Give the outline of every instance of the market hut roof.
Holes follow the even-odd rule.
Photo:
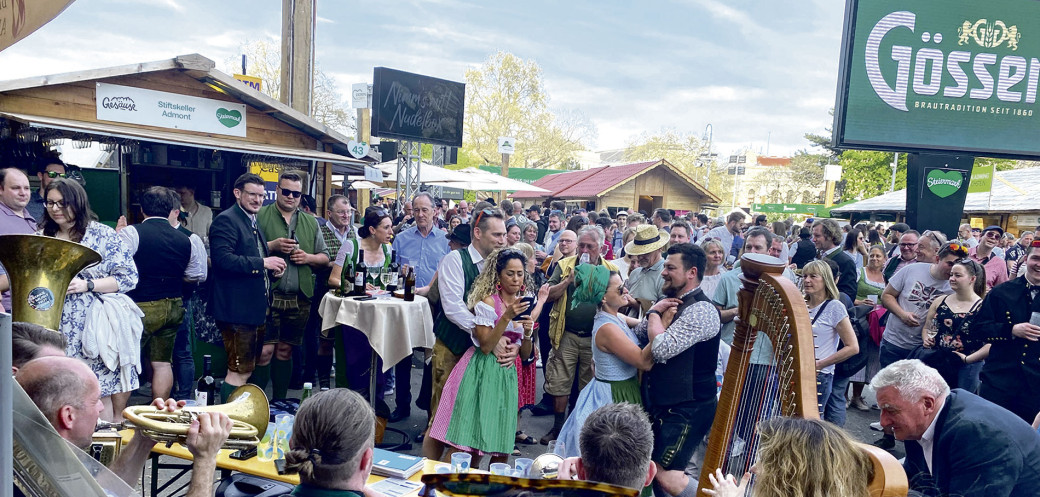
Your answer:
[[[601,196],[630,181],[657,168],[663,168],[686,183],[700,194],[718,203],[721,199],[666,160],[660,160],[594,168],[582,171],[576,171],[546,176],[532,184],[550,191],[548,193],[518,192],[512,196],[517,199],[528,198],[541,198],[546,197],[568,199],[594,198]]]
[[[967,194],[964,209],[964,213],[989,213],[1034,212],[1040,210],[1040,168],[1031,168],[996,172],[993,179],[992,196],[987,192]],[[906,211],[906,190],[904,189],[849,204],[831,210],[831,214],[874,213],[902,213]]]

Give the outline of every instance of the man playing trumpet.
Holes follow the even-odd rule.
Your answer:
[[[18,371],[15,379],[49,421],[60,436],[81,449],[90,447],[99,415],[103,408],[100,398],[100,386],[96,376],[86,364],[74,358],[49,356],[34,359],[24,364]],[[193,472],[187,497],[211,496],[217,454],[231,432],[233,423],[226,414],[214,412],[202,412],[192,423],[187,435],[186,446],[193,456]],[[138,431],[109,468],[130,486],[134,488],[155,442]],[[172,412],[184,406],[184,401],[155,399],[152,406]]]

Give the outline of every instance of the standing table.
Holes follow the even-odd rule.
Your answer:
[[[330,291],[322,298],[319,309],[322,319],[322,331],[341,325],[351,326],[365,334],[372,349],[369,399],[372,406],[376,406],[376,370],[378,359],[382,359],[384,373],[403,359],[411,355],[414,348],[431,349],[435,342],[432,313],[427,299],[417,294],[412,302],[398,298],[390,297],[359,301],[356,297],[339,297]]]

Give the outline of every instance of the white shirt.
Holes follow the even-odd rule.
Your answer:
[[[356,228],[352,224],[348,224],[342,232],[337,228],[336,228],[334,224],[330,222],[327,225],[336,238],[337,238],[341,245],[346,243],[346,240],[350,238],[347,236],[354,232],[355,238],[357,238],[356,232]]]
[[[463,297],[465,290],[465,275],[463,270],[461,257],[457,251],[451,251],[441,259],[437,269],[439,284],[440,300],[444,314],[449,320],[461,329],[472,334],[475,316],[469,309]],[[467,249],[471,259],[476,264],[479,271],[484,271],[484,258],[471,244]]]
[[[193,233],[188,237],[191,244],[191,252],[189,262],[185,270],[184,275],[185,280],[191,282],[205,282],[208,276],[207,259],[207,253],[202,239],[197,234]],[[139,235],[134,225],[129,225],[118,232],[119,235],[129,247],[131,254],[136,254],[139,247]],[[150,217],[146,219],[167,219],[162,217]],[[175,229],[181,225],[179,223],[173,226]]]
[[[937,420],[945,403],[945,396],[937,407],[936,414],[928,427],[918,442],[921,447],[926,463],[928,467],[929,473],[933,473],[932,466],[933,468],[933,454],[935,431]]]

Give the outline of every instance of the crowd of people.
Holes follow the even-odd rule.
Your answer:
[[[497,462],[519,453],[519,445],[557,441],[556,452],[568,458],[564,473],[639,488],[650,485],[657,495],[696,495],[701,445],[714,419],[717,397],[737,318],[742,254],[759,254],[778,264],[802,290],[812,325],[820,421],[782,419],[763,423],[754,495],[782,495],[783,485],[804,485],[806,495],[865,495],[870,464],[842,430],[848,408],[870,411],[862,391],[868,384],[877,393],[883,449],[905,440],[911,487],[927,494],[1027,495],[1040,477],[1040,435],[1028,425],[1040,417],[1040,346],[1028,347],[1040,337],[1040,244],[1029,231],[1015,239],[995,225],[976,232],[966,224],[952,241],[939,231],[915,231],[905,224],[841,226],[835,219],[774,222],[736,212],[715,221],[700,213],[587,211],[558,201],[525,207],[519,202],[449,203],[424,191],[394,207],[382,199],[358,214],[344,195],[329,196],[321,219],[296,172],[280,173],[273,203],[265,205],[264,180],[244,173],[233,184],[234,205],[216,214],[196,201],[192,185],[154,186],[139,192],[142,222],[109,227],[97,221],[84,188],[54,160],[39,166],[40,191],[31,191],[25,171],[0,170],[0,233],[37,233],[86,245],[101,254],[102,262],[76,275],[67,291],[58,338],[31,333],[22,342],[19,380],[58,430],[82,441],[97,417],[118,422],[129,397],[147,376],[156,406],[172,410],[193,397],[193,345],[218,356],[226,367],[220,397],[248,381],[283,399],[304,380],[328,389],[301,404],[287,461],[301,473],[302,487],[361,489],[371,466],[371,430],[375,417],[395,422],[410,417],[413,404],[428,412],[428,426],[421,435],[423,456],[441,461],[459,450]],[[364,331],[346,326],[320,331],[319,301],[359,267],[377,275],[394,263],[413,267],[418,295],[427,296],[434,314],[435,345],[424,356],[423,391],[413,398],[411,355],[389,369],[371,368],[371,349]],[[198,427],[196,468],[227,435],[219,415]],[[748,377],[765,379],[774,356],[767,339],[756,342]],[[552,427],[537,440],[521,425],[521,411],[553,417]],[[92,377],[89,385],[39,383],[37,369]],[[736,496],[747,482],[719,473],[707,494]],[[365,403],[372,373],[377,376],[376,406]],[[139,471],[136,449],[126,455],[128,472]],[[366,288],[385,289],[386,281],[370,276]],[[1009,470],[1007,442],[1021,458]],[[840,459],[842,472],[826,469]]]

